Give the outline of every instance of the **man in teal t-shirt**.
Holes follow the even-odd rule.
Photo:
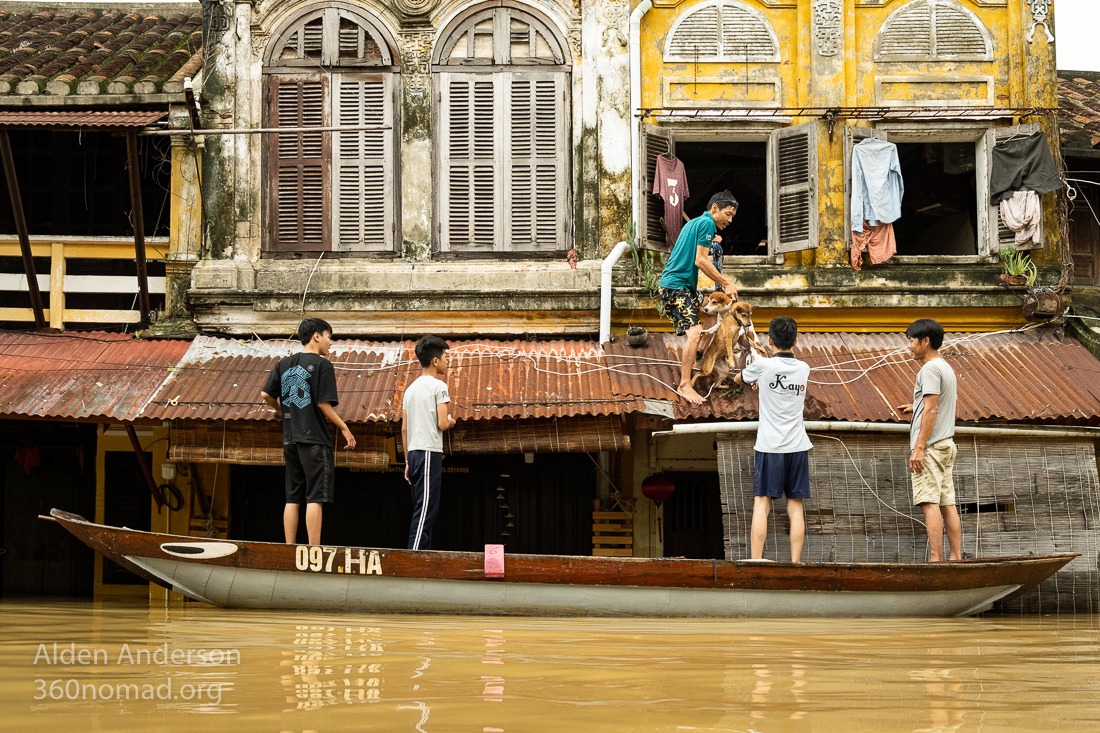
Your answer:
[[[731,280],[722,274],[711,260],[711,247],[719,230],[724,230],[737,213],[738,203],[727,189],[710,198],[708,210],[685,225],[678,237],[660,278],[658,293],[666,314],[672,321],[678,335],[687,335],[683,350],[680,378],[677,390],[682,397],[693,404],[701,404],[704,400],[691,386],[692,371],[702,331],[699,315],[701,299],[697,289],[700,269],[736,301],[738,293]]]

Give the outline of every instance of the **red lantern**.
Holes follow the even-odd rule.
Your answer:
[[[644,495],[658,505],[658,506],[671,497],[675,491],[675,486],[670,476],[664,473],[658,473],[645,478],[641,485],[641,490]]]

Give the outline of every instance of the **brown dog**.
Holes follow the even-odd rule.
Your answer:
[[[717,304],[723,302],[723,298],[730,303],[726,310],[729,316],[724,318],[719,315],[719,322],[712,328],[716,329],[713,341],[705,348],[700,364],[700,372],[693,377],[692,384],[702,376],[713,376],[715,385],[721,384],[736,371],[742,370],[750,359],[769,355],[769,351],[759,343],[752,321],[752,305],[746,301],[732,301],[727,294],[717,292],[710,295],[703,307],[704,312],[718,315],[721,309]],[[714,296],[723,296],[716,300]],[[713,310],[707,310],[713,305]]]

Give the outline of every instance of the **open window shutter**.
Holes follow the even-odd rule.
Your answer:
[[[999,206],[989,206],[989,217],[990,227],[995,236],[991,245],[991,253],[997,253],[1005,247],[1013,246],[1020,250],[1038,249],[1045,246],[1046,234],[1044,229],[1040,243],[1035,243],[1031,240],[1017,245],[1015,241],[1015,234],[1001,219]],[[989,143],[989,173],[992,173],[992,148],[995,143],[1020,135],[1029,135],[1039,131],[1039,125],[1035,123],[1031,123],[1004,128],[993,128],[990,132],[992,139]],[[989,188],[988,179],[982,189],[982,195],[986,203],[989,199]]]
[[[853,189],[852,184],[852,152],[854,147],[863,140],[870,138],[883,140],[887,139],[886,133],[869,127],[855,125],[857,126],[844,126],[844,180],[845,184],[844,193],[845,214],[844,223],[846,250],[851,248],[851,202]]]
[[[565,138],[566,126],[561,123],[567,113],[565,102],[565,74],[519,72],[506,75],[507,95],[506,106],[509,122],[505,147],[506,157],[505,164],[507,200],[501,203],[506,212],[504,246],[511,251],[538,252],[562,251],[566,250],[568,215],[565,204],[568,199],[568,142]]]
[[[327,134],[319,132],[276,133],[271,147],[273,188],[271,209],[272,231],[270,250],[298,252],[321,251],[330,249],[327,176],[329,156]],[[314,77],[273,77],[269,80],[272,86],[270,118],[274,127],[298,128],[303,127],[325,127],[327,122],[326,105],[326,79]]]
[[[817,174],[817,123],[807,123],[773,131],[769,141],[769,254],[780,254],[793,251],[816,248],[818,229]]]
[[[373,127],[377,129],[340,131],[334,134],[333,190],[334,251],[392,251],[394,247],[394,134],[392,75],[385,74],[366,76],[339,75],[335,78],[334,115],[340,127]]]
[[[499,173],[497,124],[499,75],[457,74],[441,74],[440,118],[442,130],[440,174],[443,194],[440,201],[440,250],[455,252],[488,252],[497,247],[500,228],[497,216],[502,216],[500,203],[497,199]]]
[[[644,163],[644,177],[638,183],[640,191],[639,199],[642,208],[637,225],[637,242],[644,248],[665,251],[669,250],[663,225],[664,203],[660,197],[652,194],[658,156],[664,153],[675,155],[675,139],[671,130],[643,123],[641,127],[640,143],[641,147],[641,159]]]

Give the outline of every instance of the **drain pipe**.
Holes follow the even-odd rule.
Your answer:
[[[601,265],[600,305],[599,343],[605,343],[610,340],[612,297],[612,279],[613,269],[624,253],[630,249],[630,245],[625,241],[619,241],[614,247]]]
[[[640,222],[642,201],[640,195],[640,190],[637,179],[645,177],[644,164],[640,155],[640,143],[641,123],[640,119],[641,101],[641,72],[640,25],[642,18],[653,6],[652,0],[641,0],[631,14],[630,20],[629,43],[631,139],[631,165],[632,209],[634,222]]]
[[[1084,427],[1047,429],[1039,426],[1033,428],[1009,427],[955,426],[956,435],[1035,437],[1082,438],[1100,439],[1100,429]],[[909,423],[891,423],[832,421],[805,421],[806,432],[869,432],[910,433]],[[675,435],[755,432],[759,424],[758,420],[738,422],[686,424],[676,425],[670,430],[653,432],[654,438]]]

